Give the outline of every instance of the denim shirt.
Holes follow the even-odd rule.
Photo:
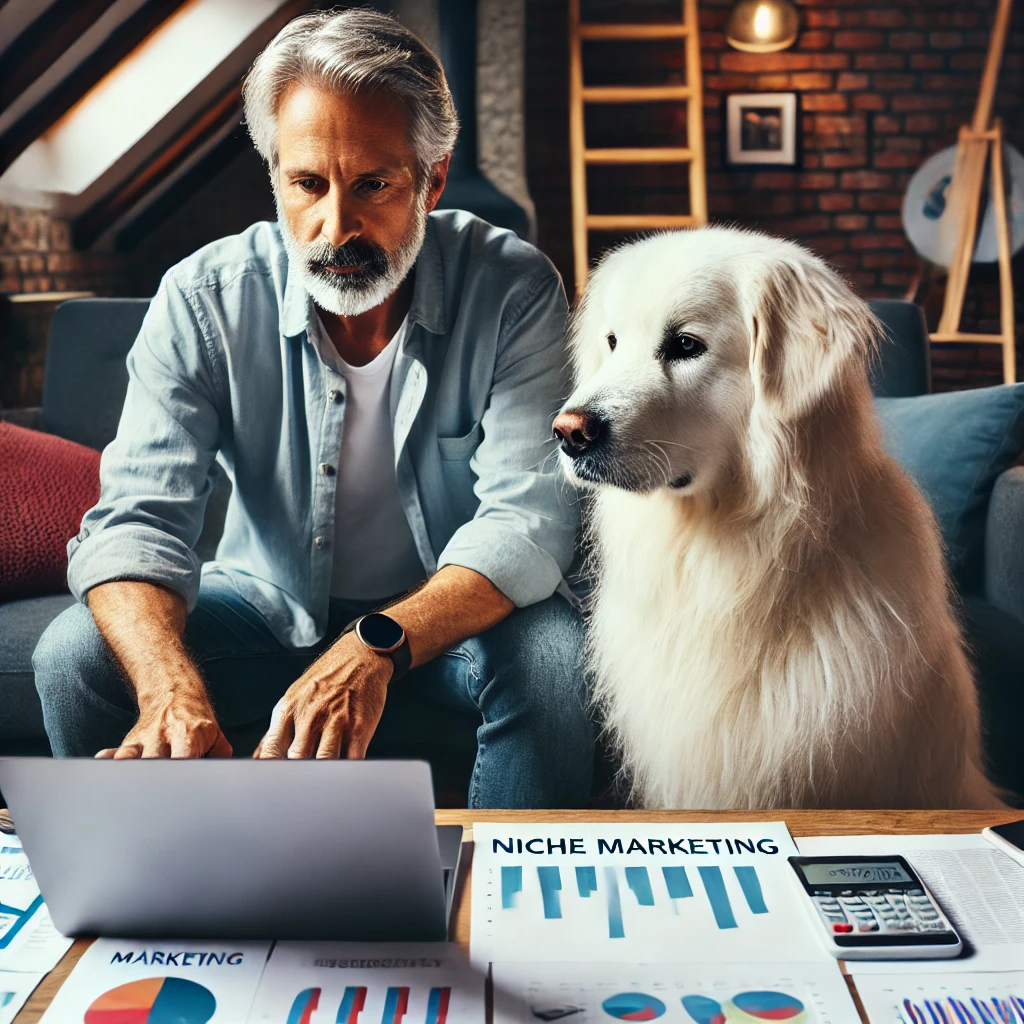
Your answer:
[[[129,383],[118,432],[101,457],[101,497],[69,544],[69,587],[80,600],[92,586],[118,579],[145,580],[174,589],[194,608],[202,573],[224,573],[285,646],[304,647],[319,642],[327,626],[334,537],[346,524],[333,521],[346,396],[346,379],[321,360],[315,341],[312,301],[289,264],[277,224],[264,222],[205,247],[166,273],[127,359]],[[461,210],[429,214],[424,244],[416,263],[409,329],[397,355],[389,391],[396,463],[380,470],[395,473],[402,503],[427,575],[448,564],[466,566],[485,576],[517,606],[526,606],[559,591],[570,597],[564,578],[571,561],[578,521],[571,495],[558,475],[550,424],[566,391],[564,335],[566,306],[560,278],[548,260],[533,247]],[[233,483],[224,528],[214,559],[203,566],[195,552],[217,459]]]

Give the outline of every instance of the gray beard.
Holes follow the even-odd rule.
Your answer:
[[[275,187],[274,197],[278,220],[290,267],[290,273],[297,272],[303,286],[319,307],[335,315],[347,317],[357,316],[378,306],[393,294],[403,282],[417,259],[425,238],[427,213],[423,195],[417,197],[415,221],[408,236],[393,253],[387,253],[388,269],[384,276],[370,282],[356,284],[340,275],[334,280],[327,280],[311,271],[306,247],[295,238],[282,208]]]

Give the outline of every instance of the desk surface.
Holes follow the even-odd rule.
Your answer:
[[[790,811],[758,812],[747,811],[714,812],[554,811],[475,811],[441,810],[436,813],[437,824],[459,824],[467,829],[466,839],[472,839],[471,829],[473,821],[542,822],[591,822],[646,821],[652,822],[785,821],[794,837],[817,835],[959,833],[979,832],[984,826],[1018,820],[1020,811]],[[15,1024],[36,1024],[61,984],[92,940],[85,939],[76,941],[60,963],[43,981],[15,1020]],[[459,881],[452,913],[454,939],[468,951],[470,928],[470,887],[471,857],[465,857],[466,867]],[[863,1010],[851,983],[858,1008],[865,1020]]]

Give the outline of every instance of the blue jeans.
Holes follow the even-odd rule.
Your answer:
[[[385,714],[369,751],[401,756],[403,736],[389,731],[391,705],[414,698],[438,704],[453,721],[476,723],[477,752],[469,789],[471,808],[567,808],[584,806],[589,794],[593,767],[594,738],[582,675],[582,627],[578,614],[558,595],[514,612],[501,623],[413,671],[390,689]],[[214,573],[203,577],[198,602],[186,625],[185,639],[206,681],[219,722],[226,731],[264,728],[275,702],[355,616],[369,609],[333,601],[328,634],[316,648],[292,650],[278,643],[254,607],[242,599],[229,580]],[[117,746],[138,718],[133,694],[86,606],[77,604],[56,617],[41,638],[32,658],[47,732],[55,757],[91,756],[101,748]]]

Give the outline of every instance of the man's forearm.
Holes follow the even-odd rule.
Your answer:
[[[151,699],[168,698],[183,690],[206,696],[206,689],[198,670],[182,641],[187,615],[186,603],[180,595],[164,587],[140,581],[114,581],[96,586],[87,592],[86,601],[97,626],[124,670],[141,706]]]
[[[410,644],[413,667],[424,664],[465,640],[490,628],[508,616],[516,606],[485,577],[473,570],[455,565],[447,565],[435,574],[423,587],[385,610],[404,628]]]

